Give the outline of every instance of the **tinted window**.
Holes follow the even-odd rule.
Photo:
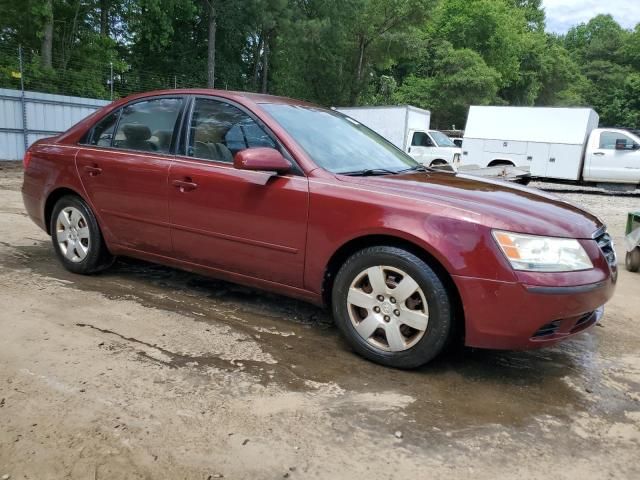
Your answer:
[[[165,153],[169,153],[175,127],[183,100],[172,98],[161,98],[131,104],[123,108],[114,140],[113,147],[132,150]]]
[[[359,170],[381,168],[397,171],[418,166],[414,160],[382,137],[358,122],[337,112],[313,107],[279,104],[263,104],[262,107],[289,133],[314,161],[317,165],[331,172],[338,173],[354,172]]]
[[[117,122],[119,111],[117,111],[109,115],[96,124],[93,128],[90,140],[88,143],[92,145],[103,146],[111,146],[114,130]]]
[[[624,150],[630,150],[634,149],[635,142],[631,139],[622,133],[610,132],[601,132],[600,141],[599,149],[604,149],[615,150],[617,141],[621,141],[624,142]]]
[[[189,143],[187,152],[188,156],[209,160],[225,162],[233,162],[233,157],[238,151],[253,147],[276,147],[275,142],[249,115],[232,105],[216,100],[197,98],[195,104],[190,125]]]

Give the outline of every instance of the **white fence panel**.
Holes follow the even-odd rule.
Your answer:
[[[23,107],[22,92],[18,90],[0,89],[0,160],[17,160],[23,157],[25,149],[25,143],[29,145],[37,140],[63,132],[96,110],[109,103],[109,101],[25,91],[24,102],[24,113],[27,125],[23,125]]]

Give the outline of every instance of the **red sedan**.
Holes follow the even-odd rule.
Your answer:
[[[616,276],[616,257],[605,227],[596,217],[550,195],[524,187],[427,169],[357,121],[311,104],[278,97],[213,90],[172,90],[135,95],[110,104],[59,136],[38,141],[26,153],[23,198],[30,217],[52,236],[54,249],[62,264],[73,273],[91,274],[108,267],[118,255],[140,258],[331,306],[337,324],[356,352],[385,365],[406,368],[422,365],[440,353],[455,330],[463,333],[466,345],[485,348],[520,349],[553,344],[595,324],[613,293]]]

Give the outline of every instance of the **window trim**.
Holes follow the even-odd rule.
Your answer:
[[[84,137],[78,144],[93,148],[100,148],[120,152],[125,152],[174,157],[176,153],[177,140],[179,140],[183,125],[185,109],[189,101],[189,96],[180,94],[174,95],[170,94],[164,95],[157,95],[146,97],[136,99],[126,104],[121,106],[105,115],[95,122]],[[135,104],[155,100],[161,100],[163,99],[176,99],[182,101],[174,126],[169,152],[158,152],[137,150],[125,148],[115,147],[112,145],[119,128],[123,110],[128,107]],[[115,112],[117,112],[118,117],[114,129],[114,133],[109,146],[101,146],[88,143],[92,141],[96,126],[102,121]]]
[[[257,115],[245,106],[227,98],[214,95],[198,94],[190,95],[189,104],[184,123],[182,127],[182,133],[181,137],[184,141],[179,145],[180,149],[176,151],[176,156],[181,156],[187,159],[198,161],[214,165],[233,166],[233,161],[232,163],[209,159],[205,159],[188,155],[187,150],[190,139],[191,129],[191,125],[193,117],[193,113],[197,99],[211,100],[220,103],[225,103],[237,108],[255,122],[261,128],[262,128],[275,144],[280,153],[290,162],[292,167],[289,173],[296,176],[305,176],[304,172],[292,155],[275,134]]]

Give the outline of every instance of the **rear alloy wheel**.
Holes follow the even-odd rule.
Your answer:
[[[84,201],[78,197],[72,196],[66,196],[59,199],[53,209],[50,228],[53,245],[58,257],[66,269],[75,273],[86,274],[95,273],[106,268],[112,264],[113,256],[108,252],[95,217]]]
[[[68,206],[60,210],[56,220],[56,228],[54,234],[60,250],[66,259],[74,263],[78,263],[85,259],[91,246],[88,223],[86,219],[78,209],[72,206]]]
[[[385,365],[401,368],[412,368],[425,364],[437,355],[445,345],[452,325],[452,316],[448,294],[441,280],[425,262],[411,253],[398,248],[381,246],[364,249],[347,260],[336,277],[333,294],[333,304],[334,316],[339,327],[356,351],[367,358]]]

